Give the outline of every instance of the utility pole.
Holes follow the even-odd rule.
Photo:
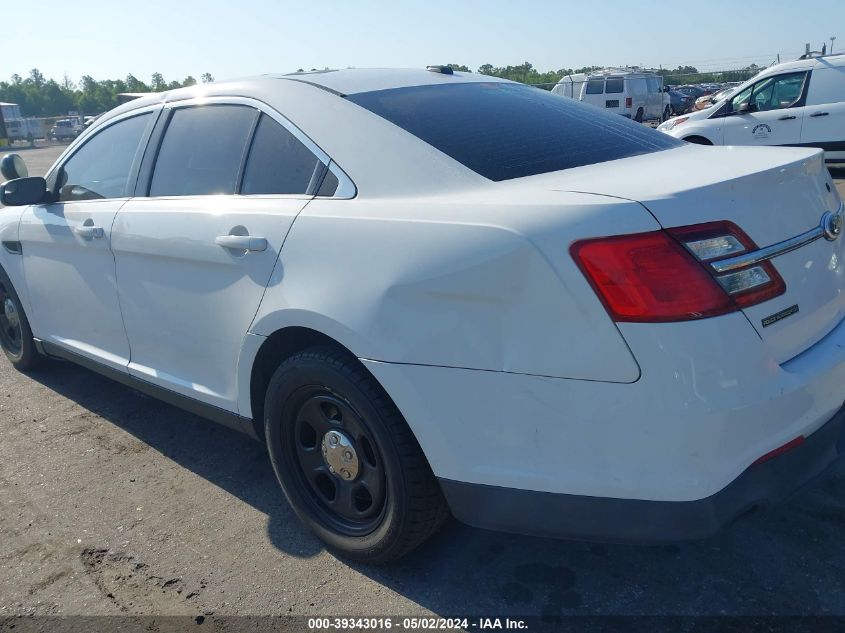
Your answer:
[[[836,36],[832,36],[828,39],[830,39],[831,45],[829,51],[831,55],[833,52],[834,41],[838,38]]]

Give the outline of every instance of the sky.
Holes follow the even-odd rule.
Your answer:
[[[375,0],[290,2],[282,0],[158,0],[102,2],[39,0],[37,13],[27,7],[13,29],[3,28],[3,54],[0,58],[0,80],[38,68],[45,76],[60,81],[66,74],[74,83],[86,74],[98,79],[124,78],[129,72],[147,83],[153,72],[161,72],[167,81],[210,73],[217,79],[327,67],[422,67],[429,64],[461,63],[475,69],[486,63],[504,67],[528,61],[541,71],[596,65],[695,66],[701,70],[733,69],[753,63],[769,66],[778,56],[790,60],[801,54],[807,41],[817,49],[839,34],[833,50],[845,49],[845,0],[817,0],[805,5],[794,0],[704,0],[679,4],[590,0],[574,2],[538,0],[411,0],[392,2]]]

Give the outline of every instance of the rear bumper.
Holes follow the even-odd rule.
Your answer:
[[[653,543],[702,539],[711,536],[744,514],[782,500],[820,476],[845,450],[845,436],[842,432],[845,413],[844,406],[824,425],[798,446],[779,456],[750,467],[723,489],[707,498],[690,501],[661,501],[609,498],[532,491],[440,479],[440,484],[455,517],[462,522],[480,528],[531,535],[599,541]]]

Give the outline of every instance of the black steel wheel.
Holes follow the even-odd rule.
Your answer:
[[[0,268],[0,346],[8,359],[18,370],[29,370],[37,365],[41,357],[36,349],[29,323],[18,296],[11,282],[5,272]]]
[[[371,563],[383,563],[397,559],[418,546],[431,536],[449,516],[447,506],[434,476],[416,439],[395,405],[374,378],[354,356],[332,345],[319,345],[297,353],[285,360],[274,373],[266,393],[264,411],[265,436],[274,471],[291,506],[302,521],[333,550],[348,558]]]
[[[323,386],[302,387],[294,396],[293,424],[288,425],[289,434],[285,445],[289,458],[298,462],[298,484],[312,505],[312,510],[322,515],[324,521],[340,533],[352,536],[370,533],[378,525],[385,507],[385,473],[376,443],[363,418],[350,404]]]

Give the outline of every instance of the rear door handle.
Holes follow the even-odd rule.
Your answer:
[[[224,248],[229,249],[242,251],[257,252],[266,251],[268,244],[267,239],[259,237],[234,235],[216,236],[215,244]]]
[[[792,120],[796,119],[796,116],[794,115],[786,115],[779,117],[778,121],[779,120]]]
[[[73,233],[78,236],[87,239],[98,239],[104,237],[104,230],[100,227],[92,225],[81,225],[83,226],[73,227]]]
[[[816,112],[810,115],[811,117],[815,117],[828,116],[829,114],[829,112]]]

